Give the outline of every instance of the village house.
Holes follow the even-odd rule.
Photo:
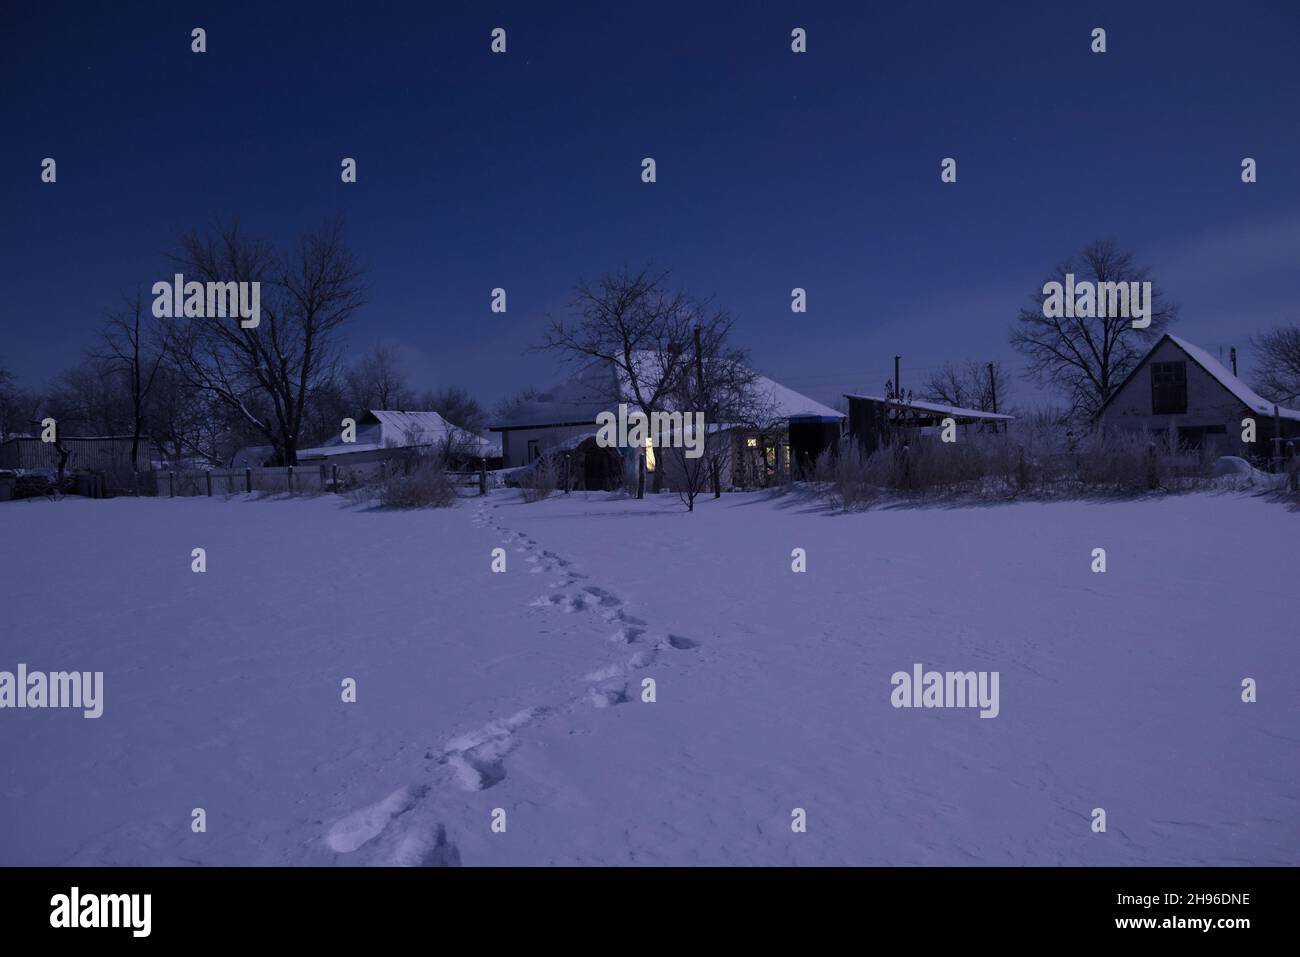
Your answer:
[[[1164,334],[1103,405],[1097,418],[1102,429],[1146,432],[1172,449],[1187,451],[1203,450],[1218,455],[1234,455],[1257,460],[1279,460],[1289,457],[1288,444],[1300,441],[1300,411],[1284,408],[1260,396],[1204,349],[1176,336]],[[1242,442],[1246,418],[1255,421],[1255,443]]]
[[[574,488],[613,489],[634,473],[641,449],[600,447],[597,442],[598,415],[616,413],[620,403],[636,406],[626,375],[613,363],[596,361],[581,369],[574,377],[521,404],[489,428],[502,436],[503,466],[509,468],[525,467],[548,455],[565,455]],[[763,376],[755,375],[752,385],[755,414],[748,422],[707,422],[708,455],[717,462],[722,485],[726,488],[764,486],[810,472],[817,455],[837,445],[845,415]],[[667,489],[679,488],[683,481],[681,456],[666,447],[672,437],[662,435],[659,442],[647,436],[644,452],[647,472]]]

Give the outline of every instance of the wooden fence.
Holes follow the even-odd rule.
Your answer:
[[[211,497],[257,492],[313,495],[333,490],[334,478],[331,468],[321,465],[199,470],[170,470],[157,472],[157,495],[168,497],[205,496]]]
[[[190,497],[220,497],[257,492],[294,495],[312,495],[345,491],[360,484],[373,484],[403,472],[402,467],[394,463],[373,463],[361,470],[351,466],[312,463],[298,466],[212,469],[168,469],[148,471],[112,470],[79,473],[72,477],[76,484],[76,493],[91,498],[109,498],[125,496]],[[487,489],[502,484],[497,474],[481,470],[446,472],[452,483],[485,494]]]

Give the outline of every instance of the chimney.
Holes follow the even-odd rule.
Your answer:
[[[1230,355],[1231,367],[1233,375],[1237,377],[1237,352],[1235,346],[1230,349]]]

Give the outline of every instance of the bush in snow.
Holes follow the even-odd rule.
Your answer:
[[[856,443],[849,443],[835,455],[820,455],[815,463],[813,480],[822,486],[828,499],[838,508],[845,510],[855,510],[869,507],[882,493],[880,477],[874,469],[868,468],[868,458]]]
[[[1108,435],[1093,433],[1082,444],[1077,456],[1077,480],[1083,485],[1096,489],[1133,493],[1161,488],[1166,471],[1161,453],[1147,435],[1136,433]]]
[[[456,501],[458,493],[455,486],[441,467],[431,462],[422,462],[408,474],[393,475],[381,483],[377,490],[379,500],[382,506],[394,508],[449,507]]]
[[[990,499],[1024,496],[1072,496],[1101,493],[1135,495],[1155,491],[1172,491],[1209,486],[1214,455],[1212,450],[1177,452],[1155,442],[1142,433],[1087,433],[1080,438],[1062,437],[1059,430],[1028,429],[1015,434],[968,434],[949,444],[932,437],[914,438],[906,444],[883,447],[868,456],[849,443],[834,460],[819,461],[816,476],[830,502],[845,510],[866,507],[882,496],[891,493],[920,497],[956,495]]]
[[[55,497],[57,481],[55,476],[41,472],[28,471],[17,473],[13,481],[13,499],[41,497]],[[75,476],[66,475],[60,492],[65,495],[75,493],[76,487]]]
[[[539,458],[527,471],[520,475],[518,482],[525,502],[531,503],[545,499],[559,488],[564,466],[559,453],[548,453]]]

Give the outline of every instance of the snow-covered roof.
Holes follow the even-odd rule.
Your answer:
[[[629,403],[635,400],[627,373],[612,363],[597,361],[585,367],[573,378],[521,405],[512,413],[491,427],[493,431],[530,427],[585,424],[594,423],[601,412],[610,411],[620,402]],[[811,418],[844,419],[844,414],[815,401],[765,376],[755,375],[754,388],[765,412],[773,419]],[[654,352],[642,351],[634,356],[638,371],[649,382],[660,359]]]
[[[401,445],[427,445],[444,439],[456,428],[436,412],[432,411],[404,411],[370,410],[359,424],[379,424],[383,441]]]
[[[496,457],[502,455],[500,443],[460,428],[449,422],[435,411],[420,411],[369,410],[357,423],[356,442],[343,443],[342,435],[336,435],[320,447],[298,451],[299,458],[316,458],[379,450],[386,448],[438,445],[451,437],[460,445],[474,444],[478,455]]]
[[[846,398],[864,400],[885,405],[897,409],[925,411],[937,415],[955,418],[966,418],[982,420],[1009,421],[1015,417],[1009,415],[982,411],[920,400],[899,400],[886,397],[845,393]]]
[[[542,426],[594,424],[599,413],[617,405],[617,382],[610,364],[595,362],[581,369],[570,379],[518,405],[509,415],[502,418],[491,426],[492,431]]]
[[[1272,417],[1275,404],[1258,394],[1225,367],[1207,351],[1182,338],[1169,334],[1164,335],[1181,349],[1225,388],[1250,409],[1259,415]],[[1300,421],[1300,411],[1279,407],[1279,418]]]
[[[846,418],[844,414],[830,407],[815,401],[765,376],[758,375],[755,380],[755,389],[774,411],[775,417],[788,419],[807,418],[841,419]]]

